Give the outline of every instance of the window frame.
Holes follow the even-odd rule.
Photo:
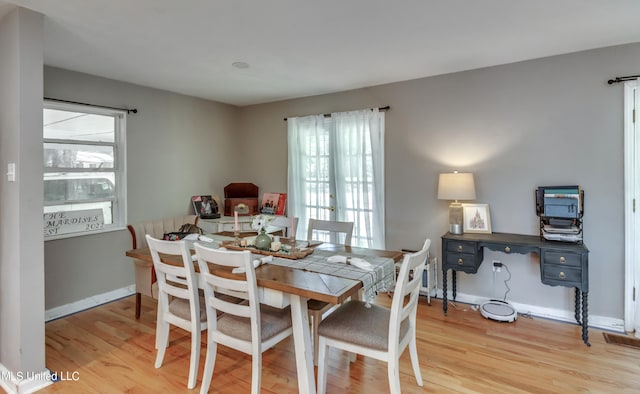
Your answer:
[[[43,184],[46,173],[71,173],[76,172],[80,173],[93,172],[97,174],[109,172],[115,175],[114,181],[115,195],[112,201],[112,224],[105,224],[103,228],[96,230],[87,230],[48,236],[44,236],[44,241],[63,239],[122,230],[126,228],[127,218],[126,187],[127,183],[126,172],[126,119],[127,111],[84,104],[61,102],[45,99],[43,103],[43,111],[47,109],[76,112],[114,117],[114,142],[101,142],[71,139],[45,138],[43,124],[43,150],[46,144],[55,143],[101,146],[112,146],[114,154],[113,168],[90,168],[74,169],[55,167],[46,167],[43,155]],[[58,204],[48,204],[44,200],[43,211],[44,215],[44,207],[48,205],[60,205]]]

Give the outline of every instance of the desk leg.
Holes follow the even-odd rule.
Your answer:
[[[293,332],[298,381],[299,393],[307,394],[316,392],[313,362],[313,348],[311,342],[311,336],[309,326],[307,304],[307,299],[296,295],[291,294],[291,307]]]
[[[575,313],[574,315],[577,323],[580,324],[582,323],[581,315],[582,311],[582,306],[581,293],[580,289],[577,286],[575,289]]]
[[[452,271],[452,299],[455,300],[457,296],[457,271],[453,270]]]
[[[443,310],[445,317],[447,314],[448,309],[447,292],[447,287],[448,271],[444,266],[443,268],[443,280],[442,278],[443,284]]]
[[[588,339],[588,292],[582,292],[582,337],[583,341],[587,346],[591,346]]]

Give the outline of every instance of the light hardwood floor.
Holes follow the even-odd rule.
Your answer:
[[[418,309],[418,350],[424,384],[423,388],[416,386],[407,350],[400,360],[402,393],[607,393],[640,392],[640,350],[605,343],[601,330],[590,329],[591,348],[584,345],[577,325],[520,316],[515,323],[502,323],[486,320],[463,303],[449,309],[449,316],[443,317],[441,300],[433,300],[430,307],[422,296]],[[39,392],[44,393],[155,393],[188,392],[186,387],[189,364],[189,335],[179,329],[172,329],[169,346],[162,368],[154,369],[155,302],[149,298],[143,298],[142,316],[139,321],[134,318],[135,301],[133,296],[66,317],[46,324],[46,365],[51,371],[76,376],[78,380],[59,381]],[[386,363],[360,357],[350,365],[346,354],[332,349],[330,354],[328,384],[328,393],[388,393]],[[262,393],[297,393],[297,384],[293,342],[290,338],[263,354]],[[210,392],[229,393],[250,392],[251,376],[251,358],[220,345]],[[206,342],[204,335],[197,387],[190,392],[199,392],[204,363]],[[390,298],[381,294],[375,302],[389,305]]]

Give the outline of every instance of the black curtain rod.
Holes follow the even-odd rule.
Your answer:
[[[56,99],[54,98],[44,97],[45,100],[47,100],[66,103],[73,104],[85,105],[103,108],[108,109],[118,110],[127,112],[127,114],[131,113],[135,114],[139,111],[137,109],[133,109],[121,108],[107,106],[84,103],[66,100]]]
[[[386,106],[384,107],[379,107],[378,110],[381,111],[385,111],[390,110],[390,106]],[[332,115],[330,114],[323,114],[324,117],[329,117]],[[288,119],[289,118],[284,118],[284,121],[287,121]]]
[[[634,75],[630,76],[616,77],[615,79],[611,79],[606,83],[611,84],[618,83],[628,81],[640,79],[640,75]]]

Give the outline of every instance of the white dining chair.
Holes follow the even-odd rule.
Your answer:
[[[291,237],[293,232],[298,225],[299,218],[297,217],[276,216],[268,223],[268,232],[271,232],[281,230],[284,237]]]
[[[422,248],[422,250],[426,249],[429,250],[430,248],[431,243],[431,239],[427,238],[424,242]],[[402,261],[395,264],[396,277],[396,281],[398,276],[403,262]],[[428,267],[429,262],[429,258],[430,256],[428,252],[425,261],[425,268]],[[430,300],[429,303],[430,305]]]
[[[371,357],[388,363],[388,377],[391,394],[400,393],[399,366],[399,359],[405,348],[409,346],[411,361],[418,386],[424,386],[419,366],[416,341],[416,317],[419,292],[428,249],[423,249],[417,252],[405,255],[401,268],[390,309],[374,304],[367,306],[365,302],[357,300],[347,301],[319,324],[318,393],[325,393],[327,385],[328,352],[331,347]]]
[[[351,246],[354,222],[337,221],[313,219],[309,219],[307,231],[307,241],[318,240],[320,235],[328,233],[330,237],[328,241],[333,243]],[[326,239],[321,239],[319,240],[327,241]]]
[[[309,219],[307,234],[307,240],[311,241],[315,239],[322,233],[328,233],[332,242],[336,243],[340,243],[341,235],[345,241],[341,243],[349,247],[351,244],[353,229],[353,222],[332,221],[313,219]],[[314,365],[317,365],[318,357],[318,325],[329,312],[338,306],[329,303],[316,300],[308,300],[308,315],[310,319],[314,350]]]
[[[195,243],[195,248],[204,287],[208,328],[207,333],[207,348],[204,371],[200,393],[206,393],[210,385],[214,368],[218,343],[224,345],[252,356],[252,393],[256,394],[260,393],[261,379],[262,353],[292,334],[291,308],[279,309],[260,304],[254,266],[251,257],[250,251],[232,251],[220,249],[211,249]],[[219,271],[209,269],[209,263],[226,267],[227,276],[222,276]],[[245,274],[236,278],[229,278],[229,271],[240,268]],[[222,294],[229,295],[246,300],[239,304],[228,301]]]
[[[188,247],[185,241],[166,241],[156,239],[147,234],[146,239],[152,258],[158,284],[158,304],[156,330],[156,342],[157,354],[155,362],[155,368],[161,368],[166,350],[169,344],[170,324],[181,328],[191,333],[191,346],[190,365],[187,388],[195,388],[200,355],[201,339],[201,331],[207,329],[206,314],[200,313],[204,308],[204,298],[199,296],[197,279],[195,275],[195,267]],[[180,256],[183,264],[179,266],[169,264],[162,262],[159,255],[161,254]]]

